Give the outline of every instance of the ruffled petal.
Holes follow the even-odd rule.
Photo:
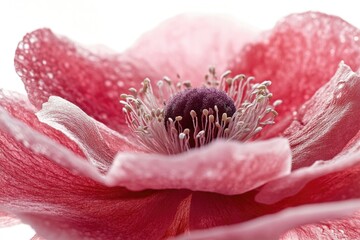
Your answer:
[[[114,162],[106,177],[107,184],[111,185],[124,186],[132,190],[155,189],[189,189],[195,191],[204,191],[215,192],[225,194],[239,194],[255,188],[273,179],[289,174],[291,166],[291,153],[286,139],[277,138],[271,140],[259,142],[244,143],[217,141],[204,147],[180,154],[170,156],[155,154],[123,153],[119,153]]]
[[[329,80],[336,70],[339,62],[343,60],[352,68],[356,70],[360,67],[360,31],[356,28],[338,17],[315,12],[308,12],[304,13],[291,15],[280,21],[272,31],[264,35],[260,40],[245,47],[231,65],[234,72],[255,76],[257,81],[270,80],[273,82],[271,89],[276,99],[282,99],[284,103],[277,108],[279,115],[278,120],[292,117],[292,113],[297,110],[299,106],[311,97],[317,89]]]
[[[62,132],[71,139],[78,144],[85,154],[88,160],[95,164],[101,171],[107,171],[118,151],[137,151],[138,147],[134,145],[124,136],[106,127],[106,126],[90,117],[79,108],[71,103],[59,97],[50,97],[48,102],[43,105],[42,110],[36,114],[41,122],[43,122],[56,129]]]
[[[21,222],[16,216],[4,212],[0,212],[0,228],[13,226],[14,225],[20,224]]]
[[[175,238],[178,240],[182,240],[219,239],[227,240],[228,239],[265,239],[263,240],[277,239],[285,232],[290,229],[303,225],[324,220],[340,218],[351,214],[360,208],[360,200],[354,200],[350,201],[342,201],[334,203],[316,204],[287,209],[277,213],[257,218],[248,222],[227,226],[218,227],[206,230],[200,230],[191,232]]]
[[[47,240],[43,238],[37,234],[36,234],[29,240]]]
[[[49,137],[58,143],[67,148],[77,155],[84,156],[83,152],[78,146],[78,145],[71,140],[61,132],[48,126],[47,124],[41,123],[35,115],[36,109],[29,101],[26,96],[13,92],[6,91],[0,89],[0,107],[4,108],[11,116],[17,119],[26,124],[37,131]]]
[[[179,204],[190,194],[186,191],[154,191],[132,192],[120,187],[107,187],[101,184],[103,177],[89,162],[85,161],[68,149],[43,135],[31,129],[23,123],[9,116],[6,111],[0,109],[0,143],[2,147],[0,153],[0,209],[15,215],[23,222],[29,224],[36,230],[38,234],[46,239],[122,239],[131,236],[136,239],[150,238],[157,239],[166,236],[177,212]]]
[[[142,80],[147,77],[156,81],[167,75],[176,79],[177,74],[194,81],[202,81],[209,65],[216,64],[223,68],[227,59],[232,57],[236,50],[239,50],[242,45],[253,36],[250,30],[246,30],[240,25],[231,20],[213,17],[179,16],[168,21],[153,30],[140,39],[138,43],[124,54],[120,55],[105,53],[100,54],[88,50],[63,37],[58,36],[48,29],[40,29],[26,35],[19,44],[16,52],[15,63],[16,69],[24,83],[31,102],[38,108],[52,95],[59,96],[72,102],[91,116],[120,132],[126,132],[127,130],[121,104],[119,104],[119,95],[128,91],[129,87],[139,88]]]
[[[350,217],[342,219],[329,221],[323,221],[319,223],[315,224],[311,224],[302,226],[291,230],[282,235],[280,239],[283,240],[290,240],[313,239],[321,239],[325,240],[342,239],[358,239],[360,235],[360,213],[359,211]]]
[[[120,55],[108,54],[97,54],[81,47],[68,39],[55,35],[50,29],[40,29],[26,35],[19,44],[16,51],[15,64],[16,70],[23,81],[29,96],[30,101],[39,109],[42,103],[46,102],[51,95],[59,96],[68,100],[74,103],[94,118],[119,131],[126,131],[127,129],[122,111],[122,107],[119,103],[119,95],[124,92],[131,86],[135,86],[141,82],[145,77],[152,77],[151,73],[153,72],[144,61],[131,59]]]
[[[144,59],[155,69],[161,70],[162,74],[176,80],[178,75],[184,80],[190,80],[195,86],[204,83],[204,75],[208,72],[210,65],[215,67],[221,75],[226,69],[229,60],[235,58],[235,54],[248,42],[253,39],[257,32],[255,28],[225,16],[218,16],[214,15],[210,16],[184,14],[168,20],[153,30],[143,35],[134,46],[125,53]]]
[[[349,154],[360,152],[360,129],[357,133],[347,144],[337,156],[338,157],[340,157],[346,155],[351,155]]]
[[[357,182],[360,178],[356,171],[360,170],[359,141],[359,134],[360,124],[358,120],[360,116],[360,95],[357,90],[360,86],[360,77],[347,66],[341,63],[339,68],[332,80],[319,90],[299,111],[298,118],[286,131],[290,142],[293,154],[293,168],[301,168],[289,175],[266,184],[256,196],[257,201],[268,204],[272,204],[288,197],[292,196],[288,204],[293,204],[299,200],[308,203],[320,201],[329,201],[344,198],[360,197],[357,193],[360,189]],[[319,161],[309,167],[303,167],[319,160],[330,160],[326,162]],[[318,192],[310,189],[323,189]]]
[[[279,203],[277,205],[293,206],[301,204],[329,201],[335,201],[343,199],[360,198],[360,187],[359,183],[360,179],[360,153],[354,153],[347,155],[341,156],[330,161],[319,161],[309,167],[305,167],[292,172],[290,175],[272,181],[263,186],[255,198],[256,201],[267,204]]]
[[[293,169],[311,165],[315,160],[329,160],[339,153],[356,134],[360,129],[360,121],[357,120],[360,118],[360,92],[357,90],[360,89],[360,76],[353,72],[347,65],[340,63],[339,68],[335,75],[328,83],[318,90],[312,98],[302,106],[298,113],[297,119],[292,124],[285,132],[285,136],[289,139],[293,155]]]
[[[98,171],[98,170],[85,159],[80,156],[78,156],[64,146],[44,135],[36,131],[24,123],[12,117],[2,108],[0,108],[0,140],[3,147],[0,152],[1,162],[0,167],[5,171],[10,170],[7,165],[9,161],[8,159],[17,159],[15,163],[19,163],[24,164],[24,168],[28,164],[36,164],[41,171],[43,166],[47,167],[54,168],[61,172],[70,170],[75,174],[80,173],[99,182],[103,181],[102,175]],[[44,159],[40,161],[36,157],[41,155]],[[38,169],[31,166],[34,172]],[[67,168],[68,170],[63,169],[60,166]],[[23,160],[21,163],[18,159]]]

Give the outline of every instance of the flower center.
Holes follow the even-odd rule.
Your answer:
[[[182,120],[177,120],[176,128],[181,131],[180,129],[188,129],[192,135],[201,129],[205,129],[208,121],[206,115],[221,116],[225,118],[232,117],[236,110],[233,100],[225,93],[227,92],[214,88],[209,88],[203,87],[201,88],[187,89],[180,92],[175,95],[170,99],[165,108],[165,121],[164,121],[166,129],[169,130],[168,124],[171,124],[171,120],[175,120],[177,118]],[[205,136],[212,139],[216,138],[218,131],[215,129],[214,133],[209,136]],[[195,147],[195,143],[191,137],[190,142],[190,146]]]
[[[130,94],[122,94],[120,103],[124,105],[123,111],[129,127],[137,141],[150,151],[168,154],[175,154],[194,148],[201,147],[218,138],[241,141],[247,141],[256,139],[260,131],[267,125],[272,125],[277,114],[274,108],[282,102],[278,100],[270,104],[271,94],[268,89],[271,83],[269,80],[261,83],[252,83],[253,77],[247,78],[243,75],[238,75],[232,78],[228,70],[218,79],[215,73],[215,69],[211,68],[205,78],[205,86],[200,88],[192,88],[190,82],[186,81],[174,84],[169,78],[165,77],[157,83],[157,90],[155,95],[149,79],[145,79],[142,84],[142,89],[129,88]]]

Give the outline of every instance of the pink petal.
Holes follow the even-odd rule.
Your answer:
[[[36,108],[30,103],[27,97],[14,92],[9,92],[4,90],[0,90],[0,107],[2,107],[15,118],[20,120],[35,129],[39,132],[51,138],[62,145],[66,147],[77,155],[82,156],[84,155],[78,146],[71,140],[59,131],[52,128],[47,125],[40,122],[35,115]]]
[[[299,227],[291,230],[285,233],[280,239],[284,240],[287,239],[322,239],[326,240],[341,239],[358,239],[360,235],[360,215],[359,211],[350,217],[338,220],[326,221],[321,222],[316,224],[311,224]]]
[[[141,80],[148,77],[156,81],[167,75],[172,77],[179,74],[193,81],[202,81],[208,67],[212,64],[218,64],[221,71],[227,59],[247,41],[254,35],[248,30],[244,30],[241,25],[237,24],[233,21],[221,18],[188,16],[183,15],[170,20],[147,34],[139,40],[138,44],[122,55],[106,54],[96,54],[79,46],[66,38],[57,36],[47,29],[41,29],[27,34],[20,43],[16,52],[15,62],[16,70],[24,82],[31,102],[38,108],[52,95],[60,96],[74,103],[91,116],[112,128],[121,132],[127,131],[121,105],[118,101],[121,93],[127,92],[130,85],[139,89]]]
[[[341,151],[360,129],[360,110],[360,92],[357,90],[360,89],[360,76],[353,72],[349,67],[340,62],[339,68],[335,75],[328,83],[318,90],[314,96],[307,102],[302,107],[299,111],[297,119],[292,124],[284,133],[289,139],[293,155],[293,169],[310,165],[317,160],[327,160],[332,158]]]
[[[32,203],[32,207],[27,210],[18,210],[17,214],[25,223],[29,224],[36,230],[38,234],[46,239],[126,239],[160,239],[165,237],[168,229],[172,222],[178,206],[185,193],[179,191],[175,192],[171,191],[131,193],[119,188],[107,189],[89,189],[85,192],[75,189],[81,186],[75,186],[74,192],[66,196],[56,199],[55,196],[62,193],[59,191],[44,192],[45,196],[40,203]],[[62,189],[70,192],[73,188],[67,189]],[[84,188],[90,188],[85,185]]]
[[[50,97],[48,102],[44,104],[42,110],[37,113],[39,120],[62,132],[71,139],[78,144],[88,159],[98,167],[104,171],[106,171],[111,164],[115,156],[118,151],[136,151],[138,147],[131,143],[127,138],[116,132],[111,130],[101,123],[93,119],[84,113],[81,109],[69,102],[59,97]]]
[[[36,234],[29,240],[47,240],[43,238],[37,234]]]
[[[88,163],[63,146],[31,129],[23,123],[11,117],[4,111],[0,109],[0,143],[2,147],[0,153],[0,209],[14,214],[25,223],[30,224],[44,239],[82,239],[86,238],[99,239],[121,239],[131,237],[140,239],[144,238],[157,239],[166,236],[170,227],[177,227],[173,222],[179,203],[189,195],[189,191],[155,191],[131,192],[120,187],[107,187],[98,183],[103,181],[101,175]],[[60,166],[66,166],[72,172]]]
[[[0,228],[7,227],[8,227],[19,224],[20,222],[20,220],[16,218],[16,216],[6,213],[2,212],[1,212],[0,213]]]
[[[24,82],[30,100],[36,107],[40,108],[42,103],[46,102],[49,96],[53,95],[60,96],[74,103],[90,115],[100,121],[115,129],[126,131],[125,120],[123,116],[121,103],[119,105],[119,94],[126,92],[128,87],[138,85],[145,77],[152,77],[152,73],[147,64],[140,60],[136,60],[121,56],[96,54],[79,46],[66,38],[55,35],[51,30],[45,29],[40,29],[26,35],[23,40],[19,44],[16,52],[15,63],[17,72]]]
[[[272,204],[279,202],[278,205],[296,205],[310,203],[339,200],[343,199],[358,198],[360,197],[360,184],[359,186],[360,177],[359,173],[360,169],[360,153],[354,153],[336,158],[331,161],[323,162],[320,161],[309,167],[305,167],[292,172],[290,175],[275,180],[264,185],[256,196],[255,200],[261,203]]]
[[[360,152],[360,129],[357,133],[347,144],[337,156],[338,157],[345,155],[351,154],[353,153]]]
[[[205,230],[194,231],[175,238],[178,240],[185,239],[189,240],[212,239],[260,239],[264,240],[269,239],[277,239],[287,230],[306,224],[321,221],[321,220],[334,219],[348,215],[349,215],[360,208],[360,200],[353,200],[351,201],[342,201],[334,203],[318,204],[310,205],[287,209],[278,213],[265,216],[243,223],[228,226],[224,226]]]
[[[153,30],[143,35],[135,45],[126,53],[132,56],[143,59],[150,64],[153,69],[159,70],[161,74],[168,76],[176,81],[178,73],[183,80],[190,80],[197,85],[204,83],[204,75],[207,74],[210,66],[214,66],[220,75],[225,71],[229,60],[234,58],[236,53],[248,42],[253,39],[256,34],[254,27],[240,23],[235,20],[225,16],[207,16],[184,14],[168,20]]]
[[[156,154],[124,153],[119,153],[107,175],[107,183],[110,185],[125,186],[129,189],[136,191],[146,189],[190,189],[194,191],[204,191],[215,192],[225,194],[239,194],[255,188],[273,179],[289,174],[291,166],[291,155],[287,140],[279,138],[266,141],[245,143],[217,141],[205,147],[177,155],[168,156]]]
[[[18,163],[27,166],[32,167],[34,172],[43,171],[42,167],[55,169],[61,173],[69,171],[61,167],[64,167],[70,170],[74,174],[80,173],[99,182],[103,182],[103,179],[101,175],[94,166],[84,159],[57,142],[31,128],[22,122],[10,116],[4,109],[0,108],[0,139],[2,146],[0,167],[0,170],[7,171],[13,166],[7,166],[11,161],[7,159],[16,159],[14,164]],[[37,165],[36,169],[31,165]],[[40,160],[36,158],[42,158]]]
[[[328,81],[336,70],[339,62],[343,60],[351,67],[356,70],[359,68],[360,60],[360,33],[358,29],[338,17],[315,12],[308,12],[304,13],[291,15],[280,21],[272,31],[264,35],[260,40],[245,47],[232,64],[234,73],[242,73],[254,76],[258,81],[269,80],[273,82],[271,89],[276,99],[281,99],[285,102],[276,109],[280,114],[278,119],[282,119],[296,111],[299,106],[313,95],[317,89]]]

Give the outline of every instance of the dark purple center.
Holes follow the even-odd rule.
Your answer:
[[[205,109],[214,109],[215,104],[217,107],[219,112],[219,116],[221,119],[222,114],[226,113],[229,118],[236,112],[236,108],[232,99],[223,91],[213,88],[202,88],[195,88],[182,91],[173,96],[167,104],[165,108],[165,126],[167,123],[169,118],[175,119],[175,117],[180,116],[183,118],[180,122],[182,129],[189,128],[192,135],[194,131],[192,116],[190,114],[191,110],[194,110],[196,112],[198,120],[198,126],[202,127],[202,111]]]

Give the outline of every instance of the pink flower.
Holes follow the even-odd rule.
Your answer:
[[[15,217],[32,226],[39,236],[49,239],[159,239],[177,236],[178,239],[354,239],[360,237],[360,154],[359,150],[360,126],[360,76],[350,69],[358,70],[360,65],[360,31],[339,18],[319,13],[308,13],[287,16],[270,32],[258,35],[228,19],[191,16],[180,16],[166,22],[151,32],[144,35],[132,48],[121,54],[91,52],[63,37],[59,37],[47,29],[40,29],[26,35],[17,48],[15,60],[16,69],[25,84],[29,97],[1,90],[0,127],[0,224]],[[120,94],[128,94],[130,87],[138,88],[145,77],[155,81],[166,75],[175,81],[178,73],[183,80],[190,80],[193,86],[200,86],[209,65],[214,65],[220,74],[230,68],[233,77],[239,74],[254,76],[259,85],[251,90],[264,91],[259,96],[266,99],[243,118],[230,117],[221,122],[224,131],[218,139],[194,148],[195,142],[172,152],[183,141],[177,140],[169,149],[170,128],[178,129],[177,123],[169,123],[160,116],[163,126],[147,119],[145,114],[131,114],[137,111],[122,112],[123,105],[130,107],[136,96],[126,95],[123,104],[119,104]],[[240,134],[235,127],[232,141],[224,130],[239,122],[252,125],[249,138]],[[276,124],[262,128],[263,114],[277,111]],[[133,132],[143,126],[143,120],[155,141],[149,141],[141,131],[133,138]],[[238,90],[232,96],[229,85],[221,85],[232,99],[239,98],[239,93],[249,94]],[[275,109],[270,100],[270,89],[274,98],[284,102]],[[157,92],[157,98],[151,100],[139,97],[148,106],[162,99]],[[235,109],[240,109],[245,100],[240,100]],[[188,139],[198,140],[189,135]]]

